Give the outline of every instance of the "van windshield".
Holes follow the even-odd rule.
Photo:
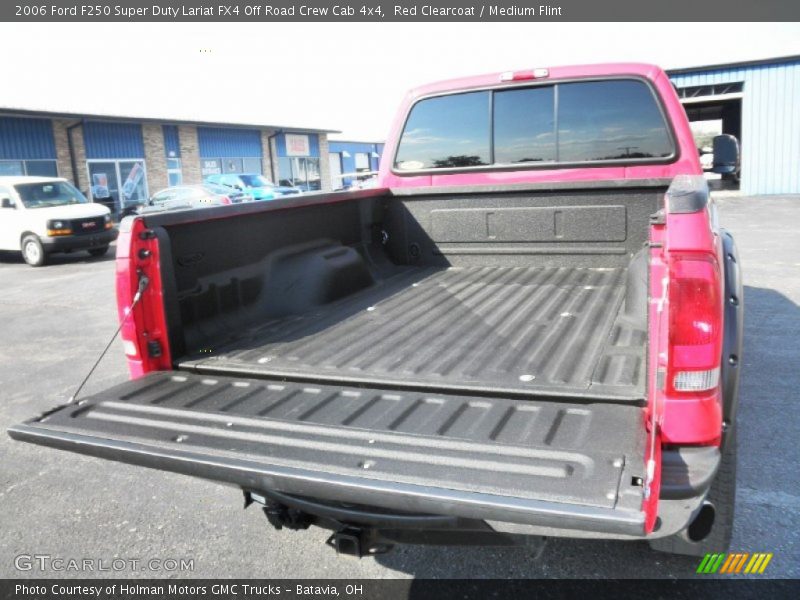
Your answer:
[[[65,181],[49,181],[47,182],[31,183],[19,184],[14,186],[24,206],[29,209],[74,204],[89,203],[87,199],[77,188]]]

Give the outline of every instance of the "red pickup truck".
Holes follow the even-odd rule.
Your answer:
[[[122,335],[133,380],[10,429],[13,438],[90,455],[215,480],[243,489],[247,503],[259,503],[273,525],[297,530],[316,524],[333,530],[329,543],[342,553],[368,555],[386,551],[393,543],[504,544],[551,536],[646,540],[656,549],[689,554],[724,551],[730,541],[735,495],[735,424],[742,329],[742,287],[735,241],[718,223],[684,110],[666,74],[654,65],[616,64],[527,70],[448,81],[413,90],[400,108],[381,163],[379,188],[133,217],[123,221],[117,252],[117,288]],[[739,144],[731,136],[715,139],[715,171],[736,170]]]

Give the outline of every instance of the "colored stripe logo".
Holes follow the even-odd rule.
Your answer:
[[[714,553],[705,555],[697,569],[697,574],[762,574],[773,557],[773,553]]]

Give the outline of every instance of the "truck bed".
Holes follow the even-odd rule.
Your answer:
[[[255,326],[234,333],[219,344],[178,361],[179,368],[206,373],[252,375],[322,382],[365,383],[414,389],[444,390],[511,395],[548,395],[634,401],[643,398],[645,331],[638,321],[623,314],[627,268],[535,267],[408,268],[367,288],[302,314],[264,320]]]

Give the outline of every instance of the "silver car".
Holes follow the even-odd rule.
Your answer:
[[[244,193],[219,185],[207,182],[202,184],[175,186],[159,191],[150,198],[146,204],[139,207],[137,213],[142,214],[157,212],[191,209],[233,204],[249,201],[249,197]]]

